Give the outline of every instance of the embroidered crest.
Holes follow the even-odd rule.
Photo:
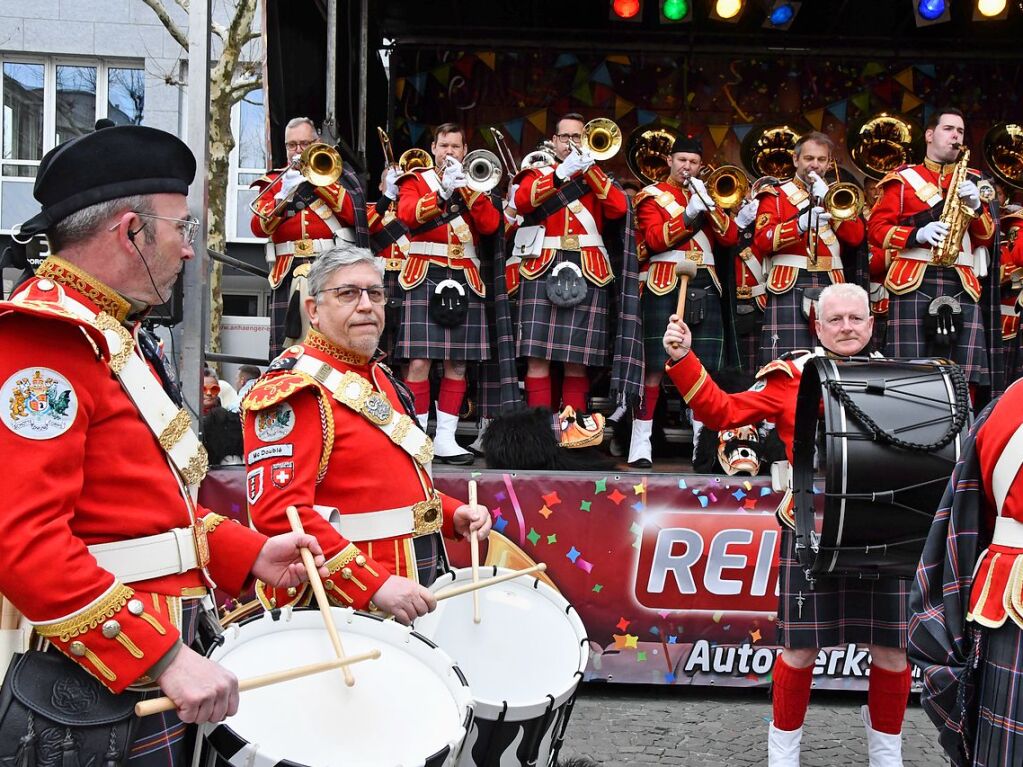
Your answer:
[[[767,381],[764,379],[759,379],[750,387],[750,391],[754,392],[758,392],[762,391],[767,388]]]
[[[771,217],[769,213],[762,213],[757,219],[755,228],[760,229],[766,226],[770,223]]]
[[[285,402],[264,410],[256,411],[255,431],[258,438],[264,442],[274,442],[282,439],[292,432],[294,427],[295,419],[293,408]]]
[[[0,388],[0,419],[9,430],[27,439],[42,440],[54,438],[66,432],[72,425],[77,414],[78,397],[68,379],[50,368],[27,368],[14,373]]]
[[[263,493],[264,486],[263,479],[265,470],[261,467],[256,469],[249,471],[246,478],[246,492],[249,505],[255,504]]]
[[[294,477],[294,461],[287,461],[285,462],[279,462],[272,465],[270,473],[270,477],[273,485],[279,489],[284,489],[291,482]]]

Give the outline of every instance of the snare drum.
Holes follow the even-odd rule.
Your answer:
[[[455,765],[473,717],[473,702],[465,678],[448,655],[408,627],[348,609],[333,608],[334,619],[346,653],[353,656],[379,648],[381,657],[351,666],[356,685],[347,688],[340,669],[241,693],[238,713],[221,723],[204,727],[205,764],[228,764],[234,767],[273,767],[284,762],[292,767],[381,767],[385,765],[444,767]],[[334,653],[319,610],[285,608],[227,626],[222,645],[213,649],[208,656],[242,679],[334,658]]]
[[[466,674],[475,702],[475,720],[458,763],[463,766],[552,765],[564,739],[576,691],[589,655],[585,629],[576,611],[558,592],[535,577],[525,576],[479,590],[481,623],[473,623],[472,593],[441,601],[435,611],[416,620],[415,629],[449,652]],[[430,587],[434,591],[471,582],[471,569],[459,569],[442,576]],[[495,566],[480,569],[481,579],[509,572]]]
[[[876,358],[833,358],[818,356],[807,362],[803,371],[798,394],[793,451],[793,491],[796,521],[796,553],[809,578],[824,575],[913,578],[935,512],[961,450],[961,443],[970,422],[968,387],[961,370],[948,360],[895,360]],[[823,517],[818,519],[813,486],[813,463],[819,447],[821,465],[826,466]],[[824,424],[823,440],[817,440],[822,408]]]

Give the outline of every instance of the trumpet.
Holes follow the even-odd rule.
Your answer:
[[[272,180],[271,185],[279,180],[290,170],[297,169],[310,184],[321,187],[335,183],[342,173],[342,161],[340,155],[336,149],[322,142],[315,142],[308,147]],[[257,208],[258,196],[250,204],[250,211],[264,222],[279,217],[293,198],[299,186],[296,186],[268,212],[262,212]]]
[[[478,192],[487,193],[494,189],[500,182],[502,171],[501,162],[497,155],[488,150],[478,149],[466,155],[462,163],[468,180],[466,185],[471,189]]]

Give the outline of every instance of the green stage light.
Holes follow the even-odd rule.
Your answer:
[[[673,21],[678,21],[684,19],[687,15],[689,11],[689,3],[685,0],[664,0],[662,8],[662,12],[666,20]]]

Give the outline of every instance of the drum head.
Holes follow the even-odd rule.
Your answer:
[[[436,611],[418,619],[415,624],[416,631],[431,639],[454,658],[468,679],[479,717],[492,718],[505,711],[504,718],[509,721],[520,721],[538,716],[551,707],[550,695],[558,706],[573,694],[587,662],[588,646],[584,627],[573,607],[553,588],[533,577],[525,576],[479,590],[481,622],[474,624],[472,593],[440,601]],[[460,569],[442,576],[430,589],[435,591],[471,582],[471,569]],[[512,571],[502,568],[480,568],[480,578],[486,578]]]
[[[285,760],[290,764],[320,767],[379,767],[383,765],[421,765],[439,753],[451,754],[437,764],[453,763],[471,721],[472,704],[469,689],[449,656],[406,627],[347,609],[333,608],[334,619],[346,653],[351,656],[379,648],[382,657],[352,666],[356,685],[347,688],[340,669],[241,693],[238,713],[205,735],[216,753],[238,767],[269,767]],[[282,610],[278,621],[269,613],[226,627],[224,644],[210,652],[210,657],[242,679],[334,658],[334,653],[318,609]]]

